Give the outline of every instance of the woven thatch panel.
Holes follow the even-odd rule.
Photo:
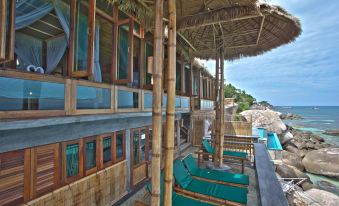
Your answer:
[[[61,188],[29,202],[25,205],[39,206],[40,205],[58,206],[57,205],[101,205],[112,205],[112,202],[115,202],[127,193],[127,161],[123,161],[119,163],[89,176],[85,177],[80,180],[65,186]]]
[[[231,121],[230,121],[228,122],[224,122],[225,134],[226,135],[240,135],[251,136],[252,134],[252,123],[250,122]]]

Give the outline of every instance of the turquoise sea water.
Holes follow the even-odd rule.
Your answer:
[[[329,143],[334,145],[339,146],[339,136],[333,136],[322,134],[326,130],[339,130],[339,106],[322,106],[318,107],[304,106],[286,107],[280,106],[278,107],[274,107],[274,110],[284,113],[291,113],[300,115],[305,119],[291,120],[285,120],[284,122],[289,125],[293,127],[304,131],[308,131],[312,132],[321,136]]]

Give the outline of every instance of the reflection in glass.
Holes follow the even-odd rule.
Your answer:
[[[128,34],[129,26],[128,24],[124,24],[124,25],[119,26],[118,41],[118,62],[117,79],[119,80],[124,79],[128,79]]]
[[[77,176],[79,172],[79,144],[68,144],[70,145],[66,145],[66,173],[67,177]]]
[[[116,136],[116,158],[119,159],[124,157],[124,150],[123,146],[124,147],[123,143],[124,139],[124,134],[122,133],[117,133]]]
[[[189,108],[189,98],[182,97],[181,99],[181,103],[183,108]]]
[[[111,151],[111,147],[112,141],[111,137],[105,137],[103,140],[103,162],[105,163],[111,161],[111,156],[112,158]]]
[[[123,90],[118,90],[118,107],[119,109],[128,108],[138,108],[138,93],[136,92],[127,91]]]
[[[152,103],[153,105],[152,100],[153,97],[152,93],[144,93],[144,108],[148,109],[146,108],[152,108]]]
[[[175,104],[176,108],[180,108],[181,106],[181,98],[180,97],[176,97],[175,102]]]
[[[136,129],[135,130],[134,129],[132,134],[133,140],[133,161],[134,165],[140,164],[139,163],[139,155],[138,151],[139,147],[139,133],[137,129]]]
[[[86,170],[93,168],[96,166],[96,141],[94,140],[92,141],[86,142],[85,147],[85,164]]]
[[[36,81],[34,80],[29,80],[10,78],[4,77],[0,77],[0,111],[6,111],[29,110],[64,110],[64,91],[65,89],[64,84],[58,83]]]
[[[77,85],[77,109],[110,109],[111,105],[111,93],[110,89],[106,88],[98,88],[94,87],[82,86]]]
[[[146,157],[146,131],[147,130],[143,129],[140,132],[140,146],[139,144],[140,148],[139,147],[140,154],[140,162],[144,162]]]

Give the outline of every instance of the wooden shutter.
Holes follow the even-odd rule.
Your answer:
[[[31,149],[31,153],[32,172],[31,179],[32,177],[31,184],[31,192],[33,197],[36,197],[54,190],[58,187],[59,172],[58,171],[58,165],[59,157],[58,159],[59,148],[59,144],[54,144],[50,145],[42,146]]]
[[[24,149],[19,151],[11,152],[0,154],[0,205],[14,205],[22,203],[24,200],[24,170],[25,166],[24,161]]]

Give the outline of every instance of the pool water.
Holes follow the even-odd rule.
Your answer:
[[[279,139],[276,133],[272,132],[267,132],[267,149],[272,150],[282,150],[282,147]]]

